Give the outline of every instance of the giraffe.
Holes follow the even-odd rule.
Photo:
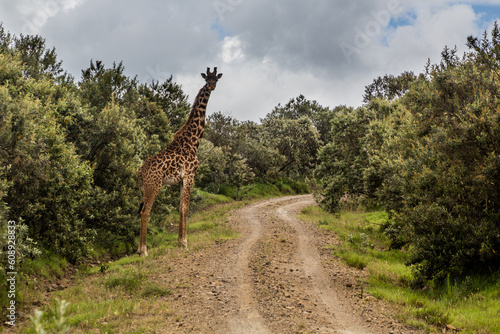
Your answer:
[[[180,247],[187,248],[187,217],[189,208],[190,196],[195,174],[199,164],[196,153],[202,136],[204,132],[206,108],[211,92],[216,86],[217,81],[221,78],[223,74],[218,74],[215,66],[212,73],[208,67],[206,74],[202,73],[201,76],[205,79],[206,83],[200,90],[194,102],[188,119],[181,129],[176,132],[170,145],[158,153],[146,159],[138,173],[138,181],[142,199],[139,211],[141,216],[141,223],[139,244],[137,253],[143,256],[147,256],[147,247],[146,243],[147,225],[152,206],[162,186],[172,186],[180,183],[181,187],[179,212],[180,216],[178,242]]]

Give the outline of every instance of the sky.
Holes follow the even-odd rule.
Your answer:
[[[243,121],[247,120],[258,121],[279,104],[284,104],[301,94],[325,107],[345,106],[361,106],[364,89],[374,78],[388,74],[398,75],[404,71],[423,72],[428,59],[433,63],[440,62],[440,54],[445,46],[456,47],[461,55],[467,50],[466,39],[468,35],[481,36],[485,30],[490,32],[495,20],[500,20],[500,0],[478,0],[458,1],[436,0],[299,0],[196,0],[22,0],[12,1],[2,0],[0,4],[0,20],[6,30],[15,35],[37,34],[45,38],[47,47],[54,47],[66,70],[78,81],[81,77],[81,70],[88,68],[91,60],[102,60],[107,68],[122,60],[127,75],[138,78],[140,82],[163,81],[172,75],[174,81],[182,86],[191,103],[204,82],[200,74],[215,65],[223,75],[209,101],[207,114],[220,111]]]

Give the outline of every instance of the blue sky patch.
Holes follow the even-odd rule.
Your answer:
[[[217,19],[212,23],[211,28],[211,30],[215,31],[217,34],[219,40],[223,40],[224,38],[228,36],[232,36],[231,32]]]
[[[488,25],[494,21],[498,20],[500,24],[500,5],[472,5],[473,10],[476,14],[480,15],[480,25],[485,27],[482,28],[488,28]]]
[[[415,12],[411,11],[412,12],[407,12],[403,15],[399,17],[391,17],[391,19],[388,26],[390,29],[394,29],[401,26],[406,26],[413,25],[417,17],[417,15]]]

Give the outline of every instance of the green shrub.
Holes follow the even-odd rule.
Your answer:
[[[48,79],[42,79],[35,81],[22,78],[23,68],[11,57],[0,54],[0,76],[5,80],[0,88],[0,97],[2,145],[0,151],[0,165],[4,168],[9,185],[5,199],[9,209],[8,217],[19,223],[24,223],[28,226],[30,238],[36,236],[38,241],[43,242],[42,247],[55,250],[73,260],[89,253],[93,232],[85,227],[86,206],[90,198],[92,183],[92,170],[89,164],[81,161],[72,144],[66,142],[64,132],[58,124],[59,120],[57,112],[59,105],[65,98],[56,99],[51,96],[63,96],[71,93]],[[16,86],[7,83],[16,81]]]
[[[419,78],[401,101],[405,107],[387,119],[397,131],[387,131],[392,135],[385,140],[380,152],[383,163],[382,169],[388,172],[379,194],[389,208],[395,210],[394,222],[386,231],[396,248],[411,240],[411,258],[409,262],[416,270],[418,280],[443,279],[448,275],[459,276],[472,272],[480,273],[500,269],[500,186],[500,157],[498,150],[500,143],[500,84],[498,64],[486,63],[484,59],[497,58],[500,47],[498,27],[494,26],[493,41],[483,40],[482,47],[460,60],[447,48],[443,53],[443,62],[429,69],[427,75]]]

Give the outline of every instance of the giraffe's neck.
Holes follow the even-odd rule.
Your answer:
[[[203,130],[205,126],[205,122],[206,108],[210,97],[211,91],[208,87],[208,85],[204,85],[200,90],[195,100],[188,119],[186,125],[192,123]]]
[[[177,138],[182,139],[182,141],[188,141],[197,148],[204,132],[205,124],[206,109],[207,105],[211,92],[207,84],[200,89],[200,90],[194,102],[188,119],[184,126],[174,135],[174,140]]]

